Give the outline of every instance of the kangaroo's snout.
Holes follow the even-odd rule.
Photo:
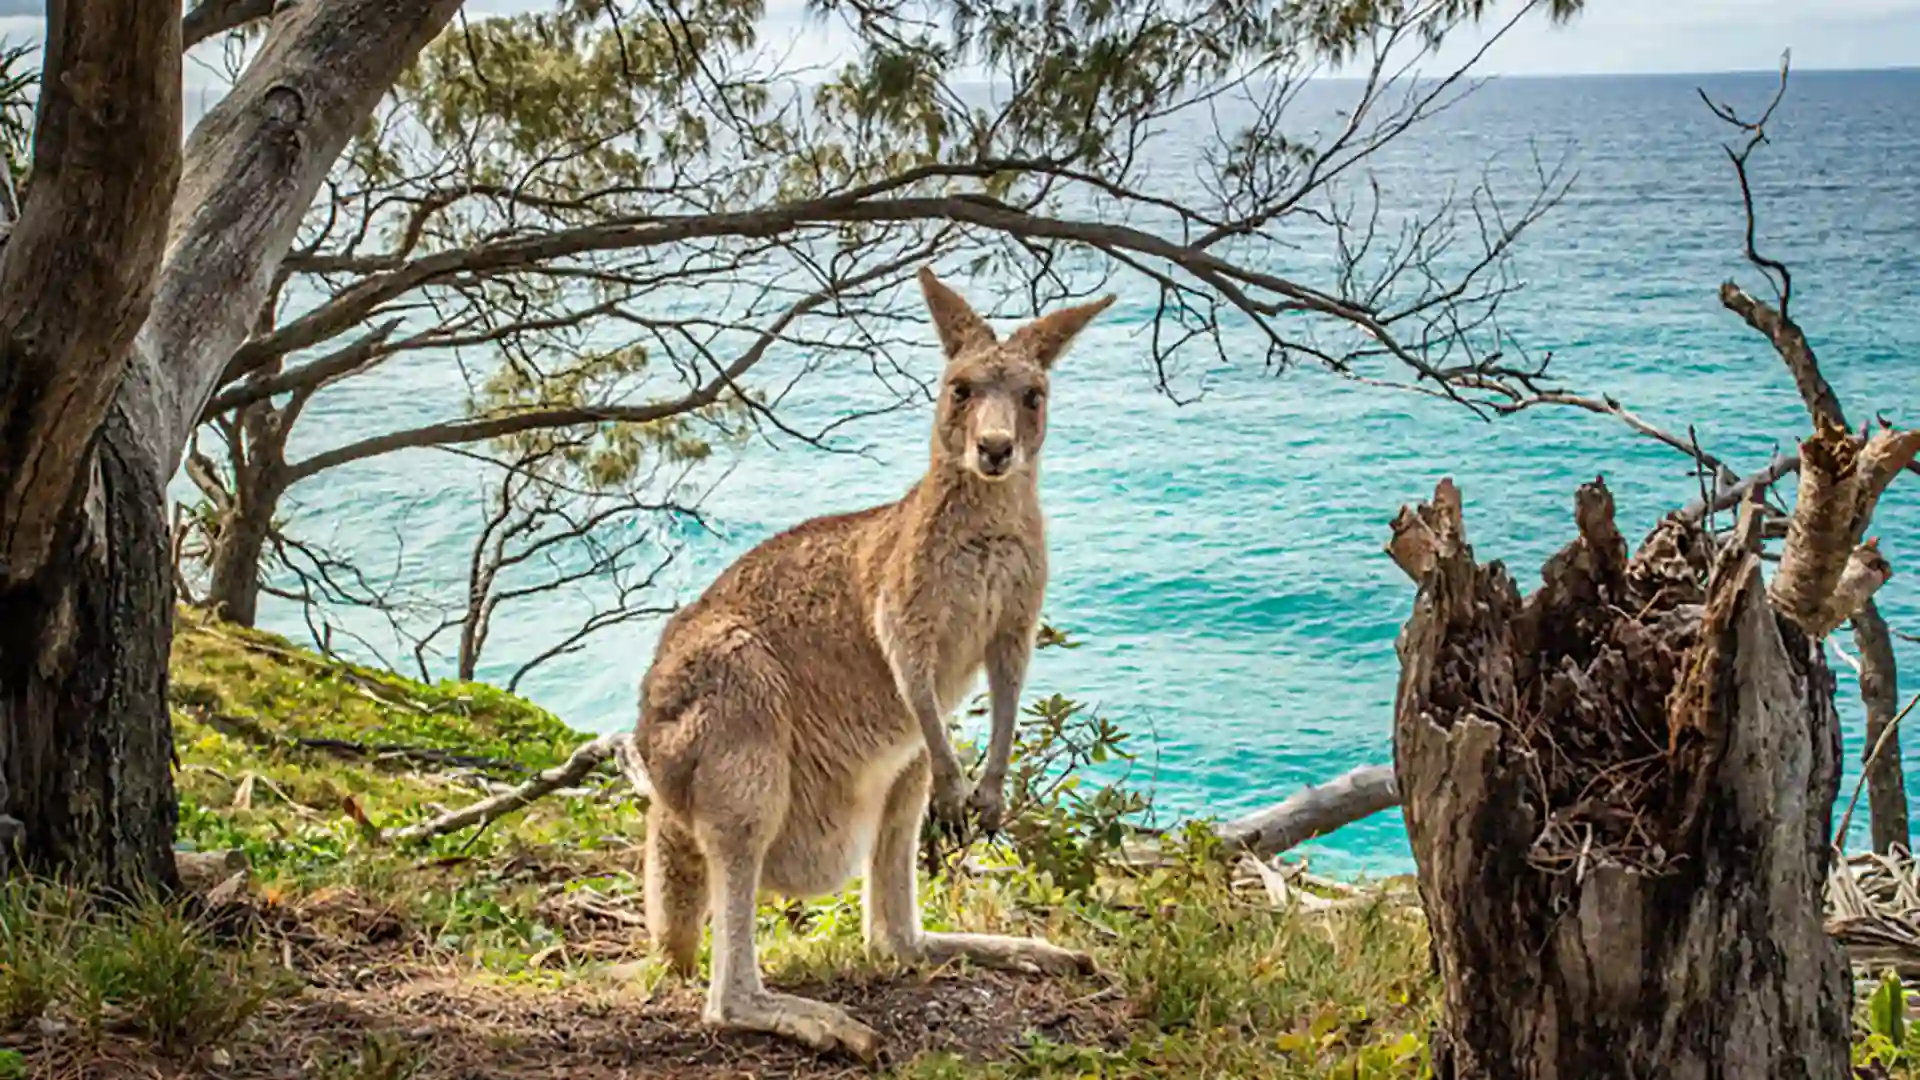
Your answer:
[[[985,475],[995,477],[1003,475],[1009,471],[1015,451],[1015,440],[1009,433],[988,433],[980,436],[976,442],[976,455],[980,471]]]

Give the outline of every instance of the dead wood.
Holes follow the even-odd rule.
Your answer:
[[[1395,716],[1396,765],[1445,1007],[1433,1044],[1437,1077],[1832,1077],[1846,1074],[1849,1017],[1846,962],[1823,928],[1822,892],[1832,855],[1827,841],[1839,776],[1839,732],[1829,673],[1816,639],[1774,611],[1761,584],[1757,506],[1747,503],[1732,540],[1722,545],[1677,514],[1660,524],[1630,560],[1612,518],[1612,498],[1598,479],[1576,496],[1577,538],[1545,565],[1541,587],[1524,600],[1500,563],[1478,565],[1463,539],[1438,549],[1399,644],[1403,668]],[[1437,535],[1464,538],[1454,491],[1411,513]],[[1838,585],[1851,543],[1831,578]]]
[[[1224,823],[1216,833],[1230,848],[1264,860],[1364,818],[1398,805],[1399,795],[1393,768],[1387,765],[1361,766],[1322,784],[1306,787],[1279,803]]]
[[[576,748],[565,763],[544,771],[522,784],[431,820],[391,831],[386,838],[400,842],[417,841],[475,826],[483,826],[499,818],[515,812],[539,798],[577,783],[607,761],[615,760],[623,773],[643,796],[650,791],[631,745],[631,732],[617,732],[601,736]]]

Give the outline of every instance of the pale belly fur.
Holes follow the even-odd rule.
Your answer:
[[[891,788],[907,768],[927,752],[924,740],[917,728],[904,730],[900,740],[868,760],[830,821],[804,821],[790,816],[768,851],[762,869],[763,887],[790,898],[812,898],[836,893],[851,879],[863,873],[876,841]]]

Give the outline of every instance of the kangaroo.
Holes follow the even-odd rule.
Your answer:
[[[754,950],[755,904],[762,887],[793,898],[827,895],[864,870],[864,932],[869,951],[911,963],[964,959],[986,966],[1045,973],[1091,972],[1092,958],[1039,939],[924,931],[916,897],[916,855],[923,815],[956,829],[971,812],[989,830],[997,829],[1019,702],[1048,574],[1036,469],[1045,434],[1049,371],[1077,335],[1114,297],[1053,312],[1000,339],[964,299],[923,268],[918,279],[946,358],[927,472],[901,500],[890,504],[804,522],[745,553],[696,600],[669,619],[641,688],[641,713],[634,744],[653,790],[646,844],[646,919],[656,948],[676,972],[691,975],[708,906],[713,920],[713,963],[703,1020],[714,1027],[764,1032],[875,1061],[878,1034],[834,1005],[765,989]],[[979,782],[970,789],[944,722],[985,669],[991,700],[990,740]]]

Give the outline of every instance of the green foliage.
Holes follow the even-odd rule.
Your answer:
[[[603,420],[527,430],[493,440],[492,444],[505,460],[520,463],[551,483],[593,491],[608,491],[635,483],[646,464],[682,465],[707,459],[712,449],[707,439],[696,432],[696,422],[713,431],[713,422],[737,413],[741,406],[733,402],[646,423]],[[536,409],[574,409],[588,411],[597,403],[620,398],[622,388],[647,373],[647,352],[638,344],[620,348],[580,353],[553,371],[539,371],[509,358],[486,379],[471,406],[473,413],[489,415]]]
[[[149,899],[106,906],[84,893],[53,884],[12,879],[0,885],[0,1030],[15,1030],[42,1016],[98,1035],[110,1023],[154,1042],[163,1052],[177,1054],[220,1041],[254,1016],[271,998],[291,992],[289,981],[260,956],[215,942],[209,929],[176,904]]]
[[[17,44],[0,37],[0,154],[4,154],[7,179],[16,193],[23,192],[31,165],[33,124],[40,78],[39,47],[34,43]]]
[[[1030,901],[1040,903],[1087,895],[1114,865],[1126,842],[1134,837],[1150,807],[1148,796],[1127,786],[1125,767],[1135,760],[1127,745],[1129,735],[1109,719],[1056,693],[1027,702],[1020,713],[1004,788],[1005,806],[1002,839],[987,852],[1025,870],[1019,879],[1031,892]],[[1052,626],[1043,626],[1037,638],[1037,648],[1077,648],[1080,644]],[[978,721],[989,713],[990,703],[985,694],[976,698],[968,712]]]
[[[476,20],[434,42],[395,87],[437,145],[469,147],[466,166],[474,183],[515,185],[527,162],[544,158],[556,163],[538,176],[528,194],[574,198],[587,191],[627,182],[709,151],[714,119],[732,113],[754,114],[766,105],[765,89],[748,82],[724,84],[710,99],[691,100],[697,81],[729,66],[728,58],[753,46],[761,5],[755,0],[697,0],[671,10],[630,10],[598,0],[566,0],[550,10]],[[372,179],[393,179],[400,163],[369,138],[357,148]]]
[[[1878,1069],[1884,1075],[1911,1077],[1920,1071],[1920,1028],[1908,1023],[1908,995],[1897,972],[1888,970],[1865,1003],[1864,1030],[1859,1032],[1853,1050],[1853,1061],[1856,1066]]]
[[[393,827],[424,819],[450,796],[445,782],[398,757],[372,768],[312,742],[455,753],[499,780],[516,780],[564,761],[584,737],[527,702],[486,685],[445,681],[432,687],[366,667],[321,659],[273,635],[204,621],[193,612],[181,612],[174,641],[172,682],[176,746],[181,757],[179,841],[206,850],[238,848],[248,856],[257,876],[300,887],[355,877],[389,863],[391,856],[369,840],[367,825]],[[531,843],[551,843],[587,853],[605,848],[607,837],[636,834],[639,812],[631,803],[555,798],[544,801],[519,818],[514,832],[488,831],[477,837],[441,838],[426,846],[432,854],[480,857]]]
[[[1025,706],[1008,775],[1006,830],[1019,863],[1030,868],[1047,886],[1081,896],[1093,888],[1150,807],[1146,796],[1119,783],[1100,783],[1090,771],[1093,767],[1134,758],[1125,746],[1128,736],[1105,717],[1090,713],[1084,705],[1053,694]]]
[[[319,1080],[409,1080],[421,1070],[425,1060],[421,1052],[398,1037],[387,1033],[367,1033],[358,1051],[351,1054],[324,1053],[316,1061],[316,1074]]]

